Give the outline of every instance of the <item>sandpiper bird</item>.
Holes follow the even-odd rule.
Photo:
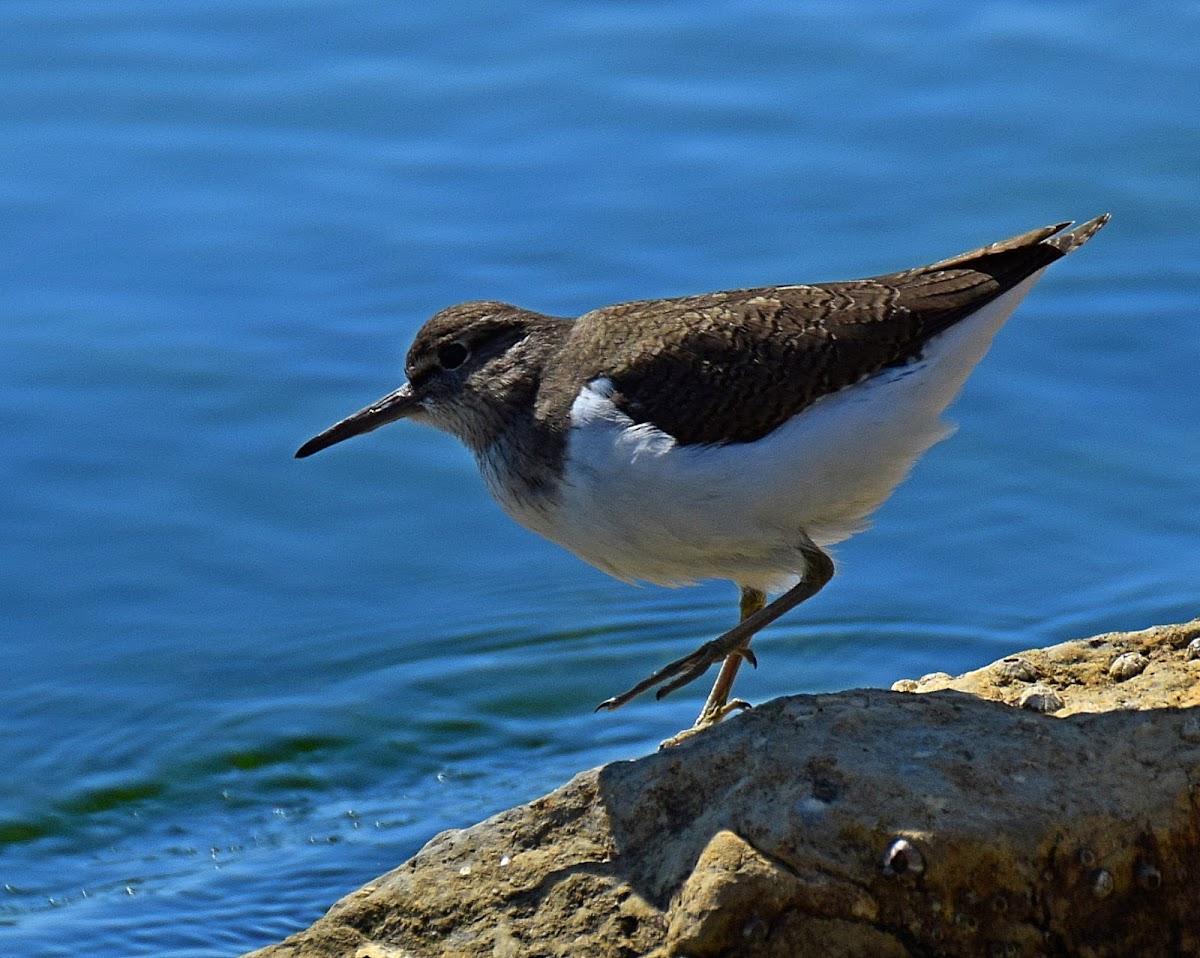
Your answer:
[[[438,312],[420,329],[406,357],[407,383],[302,445],[297,458],[402,418],[426,423],[455,435],[471,450],[491,494],[512,518],[617,578],[674,586],[709,579],[730,579],[742,590],[738,625],[598,707],[612,709],[657,686],[659,697],[700,677],[713,663],[724,662],[695,727],[709,726],[746,703],[728,698],[740,661],[756,662],[748,644],[758,631],[822,589],[835,570],[826,548],[858,532],[925,451],[949,431],[940,417],[987,350],[995,333],[1050,264],[1087,242],[1108,220],[1107,213],[1064,233],[1070,222],[1045,227],[926,266],[861,280],[754,288],[611,305],[569,321],[498,302],[466,302]]]

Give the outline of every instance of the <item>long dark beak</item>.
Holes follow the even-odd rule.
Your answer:
[[[407,383],[398,389],[365,408],[340,421],[302,445],[295,454],[295,458],[304,458],[342,441],[374,430],[387,424],[406,417],[419,408],[420,402],[414,395],[411,385]]]

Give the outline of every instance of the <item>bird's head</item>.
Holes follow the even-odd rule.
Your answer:
[[[537,386],[540,376],[540,348],[525,345],[533,329],[563,322],[499,302],[473,301],[452,306],[434,315],[418,332],[406,357],[405,372],[409,380],[396,390],[337,423],[302,445],[295,455],[301,459],[342,441],[403,418],[426,423],[456,436],[477,453],[495,438],[515,409]]]

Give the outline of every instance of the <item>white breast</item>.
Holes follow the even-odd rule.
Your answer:
[[[807,537],[821,547],[836,543],[863,529],[869,516],[890,494],[922,453],[950,431],[940,417],[989,346],[995,333],[1039,277],[1040,272],[929,342],[920,361],[883,373],[821,399],[787,423],[755,442],[715,446],[682,446],[650,424],[635,424],[611,402],[612,383],[599,378],[582,390],[573,404],[563,488],[554,502],[535,507],[501,501],[513,518],[616,577],[673,586],[716,577],[771,592],[790,586],[804,573],[804,560],[798,547]]]

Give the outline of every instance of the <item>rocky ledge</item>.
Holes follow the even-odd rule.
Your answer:
[[[773,700],[666,751],[582,773],[559,790],[467,829],[439,834],[407,863],[340,901],[309,929],[253,954],[258,958],[377,958],[568,956],[772,956],[1151,956],[1200,955],[1200,709],[1200,625],[1200,618],[1188,624],[1106,635],[1016,655],[958,678],[937,674],[884,689]]]

